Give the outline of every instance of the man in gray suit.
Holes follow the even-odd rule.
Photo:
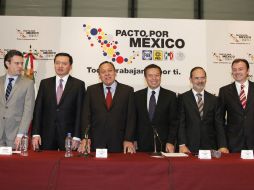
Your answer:
[[[5,75],[0,77],[0,146],[10,146],[17,149],[19,148],[22,136],[27,132],[32,118],[34,103],[34,86],[33,81],[29,79],[22,76],[21,75],[23,68],[23,54],[16,50],[10,50],[6,55],[4,59],[4,65],[8,72]]]

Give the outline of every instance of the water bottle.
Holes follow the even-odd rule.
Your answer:
[[[28,156],[28,135],[26,134],[24,134],[21,139],[20,148],[21,146],[21,156]]]
[[[66,152],[65,153],[65,157],[72,157],[72,140],[71,133],[68,133],[66,138],[65,141],[65,146]]]

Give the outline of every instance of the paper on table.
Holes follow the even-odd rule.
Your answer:
[[[188,155],[184,153],[169,153],[161,152],[163,156],[168,157],[188,157]]]

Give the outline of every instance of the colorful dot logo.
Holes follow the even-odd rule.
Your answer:
[[[118,41],[115,41],[113,36],[104,32],[102,29],[103,28],[93,28],[89,25],[84,24],[83,27],[84,27],[84,31],[86,36],[89,41],[91,47],[94,47],[93,39],[96,39],[98,43],[102,49],[102,55],[111,59],[112,62],[117,62],[115,63],[121,64],[125,62],[129,64],[132,63],[139,54],[138,52],[132,51],[133,55],[128,58],[122,56],[118,49],[119,49],[119,45]]]

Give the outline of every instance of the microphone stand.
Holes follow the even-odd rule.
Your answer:
[[[156,127],[152,125],[153,132],[154,136],[154,151],[155,152],[151,153],[151,156],[162,156],[161,152],[162,150],[162,142],[158,134]],[[157,147],[156,138],[157,138],[160,144],[160,152],[157,152]]]

